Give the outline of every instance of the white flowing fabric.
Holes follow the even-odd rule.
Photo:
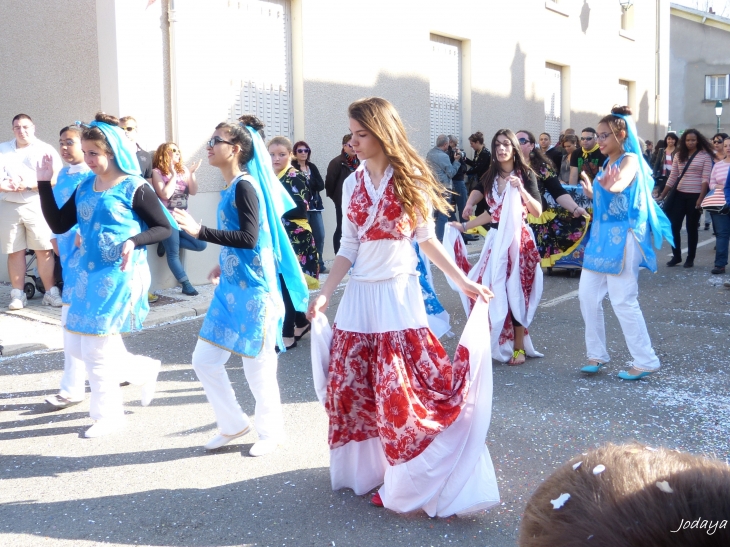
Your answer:
[[[361,442],[352,442],[330,451],[331,480],[333,489],[350,487],[360,496],[382,483],[379,493],[386,508],[399,512],[408,512],[422,509],[430,516],[444,517],[484,510],[499,503],[499,494],[493,465],[485,441],[491,419],[492,377],[490,348],[483,343],[483,334],[489,327],[489,306],[480,300],[475,306],[461,337],[460,344],[469,350],[470,374],[470,387],[465,403],[457,419],[433,440],[423,452],[407,462],[393,466],[388,465],[379,438],[374,438]],[[311,348],[314,386],[321,404],[326,400],[332,330],[325,316],[320,313],[312,322],[312,343]]]
[[[492,327],[491,334],[493,358],[505,363],[513,356],[513,341],[499,345],[500,334],[506,318],[511,311],[515,319],[526,328],[530,325],[541,298],[543,287],[543,274],[538,260],[535,271],[529,302],[525,302],[525,297],[521,286],[520,267],[520,242],[523,223],[522,215],[523,209],[519,192],[510,185],[507,185],[499,219],[499,228],[489,230],[479,260],[467,274],[470,279],[476,281],[483,272],[481,283],[495,293],[489,307],[489,315]],[[444,236],[444,247],[451,258],[459,263],[456,253],[460,250],[465,253],[465,249],[458,230],[447,224]],[[524,340],[526,354],[531,357],[542,357],[543,355],[535,350],[530,337],[527,333]],[[469,315],[469,301],[463,293],[461,296],[466,314]],[[511,259],[511,270],[508,275],[508,264]],[[452,284],[452,288],[459,290]]]

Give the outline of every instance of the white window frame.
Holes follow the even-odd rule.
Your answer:
[[[730,74],[716,74],[714,75],[706,75],[705,80],[705,100],[715,101],[720,100],[726,100],[730,98],[729,94],[730,84]],[[721,95],[717,93],[718,84],[722,80],[724,84],[724,91]],[[715,88],[713,94],[713,83]]]
[[[454,60],[457,64],[456,74],[451,74],[454,80],[449,80],[447,87],[451,89],[447,92],[442,88],[444,83],[441,79],[442,74],[438,74],[436,82],[431,77],[430,86],[430,146],[434,146],[436,137],[441,134],[451,134],[461,141],[462,94],[462,61],[461,57],[463,49],[462,41],[431,33],[429,41],[429,48],[433,52],[435,47],[447,46],[454,56]],[[439,63],[434,63],[431,69],[438,69]],[[463,148],[463,142],[459,144]]]
[[[558,72],[560,76],[558,80],[559,84],[558,95],[549,97],[545,95],[545,113],[544,132],[550,134],[552,142],[557,143],[559,136],[562,131],[563,119],[563,67],[550,63],[546,63],[544,68],[545,72],[545,78],[547,78],[548,70]],[[550,109],[548,109],[548,100],[550,100]]]

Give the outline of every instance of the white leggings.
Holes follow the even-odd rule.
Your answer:
[[[85,398],[86,365],[82,360],[78,359],[71,355],[68,348],[70,344],[69,337],[74,335],[65,330],[66,323],[69,307],[68,305],[62,305],[61,326],[63,327],[64,347],[64,370],[60,385],[60,395],[65,398],[74,401],[79,401]]]
[[[135,385],[142,385],[156,378],[159,362],[151,358],[132,354],[128,352],[120,335],[97,336],[76,334],[66,331],[64,336],[65,350],[70,356],[85,363],[91,389],[90,415],[93,420],[108,419],[122,419],[124,415],[120,382],[125,381]]]
[[[582,270],[579,287],[579,295],[581,310],[585,324],[585,337],[588,359],[594,359],[604,363],[610,360],[606,347],[605,328],[602,301],[608,293],[614,311],[620,323],[628,349],[632,356],[635,368],[645,371],[657,371],[660,367],[660,362],[652,348],[647,328],[637,299],[639,266],[642,257],[640,249],[633,235],[629,232],[625,250],[623,271],[618,275],[610,275],[586,270]]]
[[[259,355],[254,358],[242,357],[244,373],[250,389],[255,399],[255,426],[260,440],[271,439],[281,441],[285,437],[279,388],[276,374],[278,362],[275,347],[275,342],[277,337],[276,322],[272,321],[267,325],[264,346]],[[220,432],[229,435],[235,434],[247,428],[251,422],[237,401],[225,367],[231,352],[203,340],[198,339],[192,358],[192,364],[197,376],[203,385],[207,397],[213,408]]]

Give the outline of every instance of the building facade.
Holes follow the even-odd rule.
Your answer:
[[[396,105],[418,150],[425,155],[439,133],[456,134],[469,152],[467,136],[480,130],[488,142],[497,129],[505,127],[551,133],[555,139],[563,129],[592,126],[616,104],[631,105],[642,137],[656,139],[665,132],[668,118],[669,45],[669,3],[664,0],[638,2],[625,10],[618,0],[516,0],[507,3],[470,0],[449,4],[427,0],[372,0],[358,7],[334,0],[83,0],[52,2],[0,0],[3,17],[0,29],[19,54],[2,56],[5,94],[0,95],[0,140],[12,139],[10,119],[20,111],[33,116],[41,139],[56,143],[57,128],[77,119],[88,120],[99,110],[137,118],[142,145],[151,150],[165,140],[177,141],[188,161],[205,157],[205,143],[217,123],[252,111],[267,123],[266,136],[284,135],[310,144],[313,162],[323,171],[340,150],[341,137],[348,132],[347,106],[355,99],[375,95],[387,98]],[[202,191],[190,200],[191,214],[213,226],[221,181],[218,171],[204,164],[198,172]],[[219,251],[213,246],[185,264],[192,282],[203,282]],[[151,256],[155,287],[168,286],[175,282],[163,261]],[[332,258],[331,234],[335,225],[333,203],[325,198],[326,258]],[[29,49],[23,34],[27,28],[43,28]]]
[[[718,119],[715,108],[719,100],[725,108],[720,119],[721,131],[730,133],[730,62],[730,19],[672,3],[670,7],[670,70],[669,119],[672,130],[680,132],[689,128],[696,128],[709,138],[717,132]]]

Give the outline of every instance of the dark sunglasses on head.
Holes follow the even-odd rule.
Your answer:
[[[130,132],[136,130],[136,127],[130,126],[126,126],[128,127],[122,127],[122,129],[128,132]]]
[[[530,143],[529,139],[525,138],[519,138],[518,140],[519,144],[524,145]]]
[[[310,149],[306,148],[298,148],[296,151],[296,153],[309,153],[310,151]]]
[[[220,143],[225,143],[230,145],[234,145],[235,144],[231,142],[223,139],[218,136],[213,136],[210,140],[206,142],[207,147],[212,148],[217,144]]]

